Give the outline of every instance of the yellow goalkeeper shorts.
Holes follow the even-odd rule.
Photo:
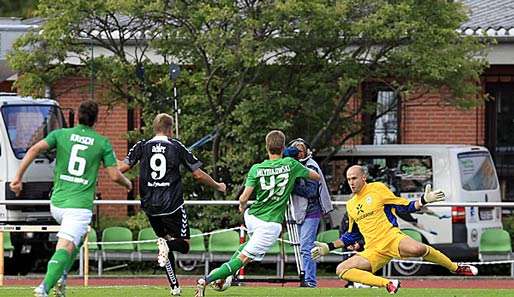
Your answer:
[[[367,259],[370,263],[372,268],[372,272],[374,273],[380,269],[385,265],[393,258],[401,258],[399,250],[399,244],[401,240],[408,236],[400,232],[398,232],[382,244],[377,245],[368,247],[363,251],[358,253],[357,254]]]

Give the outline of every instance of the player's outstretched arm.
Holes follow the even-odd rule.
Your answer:
[[[192,172],[193,177],[196,181],[208,186],[214,189],[223,193],[226,193],[226,187],[225,183],[221,182],[217,182],[209,175],[202,170],[202,169],[198,168]]]
[[[10,186],[11,189],[18,197],[22,190],[22,179],[24,174],[28,167],[37,156],[43,152],[48,150],[49,146],[46,141],[42,140],[31,147],[27,152],[22,160],[20,165],[13,180],[11,181]]]
[[[445,193],[441,190],[440,189],[432,191],[432,187],[429,183],[425,188],[425,192],[423,196],[419,199],[417,204],[419,204],[420,208],[425,205],[431,203],[442,201],[443,201],[447,198],[446,197]]]
[[[124,186],[129,192],[132,188],[132,184],[130,180],[124,176],[116,166],[111,166],[106,168],[108,174],[111,180],[122,186]]]
[[[314,243],[315,247],[311,249],[311,258],[315,260],[322,256],[328,255],[330,251],[339,248],[343,247],[344,243],[339,239],[336,240],[328,243],[315,241]]]

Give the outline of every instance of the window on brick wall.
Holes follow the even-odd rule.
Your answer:
[[[503,199],[508,200],[514,200],[514,185],[511,184],[514,177],[514,83],[488,83],[486,87],[486,92],[495,99],[487,102],[486,109],[486,143],[494,159],[498,176],[500,183]]]
[[[399,142],[398,133],[399,122],[398,121],[398,99],[395,95],[395,92],[382,85],[374,84],[369,84],[364,87],[363,98],[363,104],[368,107],[364,108],[363,116],[364,130],[362,140],[362,144],[394,144]]]

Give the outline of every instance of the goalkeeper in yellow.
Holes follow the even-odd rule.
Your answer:
[[[339,264],[336,269],[337,275],[342,279],[379,287],[385,287],[390,294],[395,294],[400,286],[399,280],[390,280],[373,274],[385,265],[393,258],[424,257],[423,259],[440,265],[459,275],[472,276],[477,274],[477,268],[470,265],[459,265],[453,262],[446,256],[432,247],[421,243],[407,236],[398,228],[396,212],[415,212],[420,209],[426,204],[444,200],[446,195],[440,190],[431,191],[431,186],[427,186],[423,197],[415,201],[411,201],[396,196],[381,182],[366,183],[366,173],[363,167],[356,165],[349,168],[347,172],[347,179],[353,194],[346,207],[349,219],[349,229],[337,240],[329,243],[315,242],[315,247],[311,250],[312,258],[316,259],[323,255],[327,255],[329,251],[343,246],[350,250],[361,250],[360,242],[364,239],[365,244],[364,250]]]

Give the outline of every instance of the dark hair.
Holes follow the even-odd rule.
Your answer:
[[[90,126],[90,127],[94,125],[97,119],[99,108],[97,102],[90,100],[85,100],[87,101],[82,101],[80,105],[78,110],[79,124]]]

